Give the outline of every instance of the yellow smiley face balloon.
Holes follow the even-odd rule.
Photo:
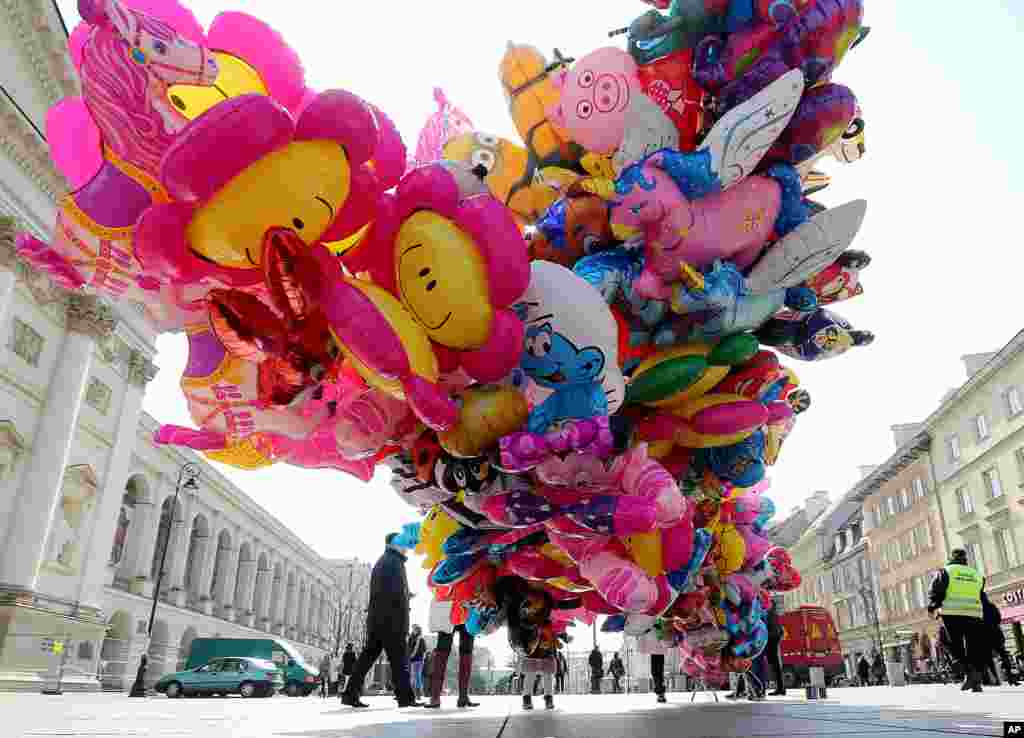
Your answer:
[[[167,97],[175,109],[188,120],[193,120],[217,104],[227,99],[245,94],[255,94],[268,95],[269,93],[262,79],[253,67],[240,58],[221,52],[215,52],[214,56],[218,65],[218,74],[213,86],[205,87],[186,85],[174,85],[168,88]]]
[[[240,269],[252,269],[260,266],[262,256],[260,246],[265,232],[272,227],[290,227],[307,243],[313,243],[325,232],[348,197],[350,186],[350,167],[344,151],[336,142],[324,140],[292,142],[255,162],[230,181],[197,211],[187,229],[186,234],[192,249],[203,257],[222,266]]]
[[[450,220],[430,211],[418,211],[403,222],[395,242],[396,279],[402,302],[434,342],[456,349],[471,349],[483,345],[489,339],[494,313],[489,292],[487,268],[474,241]]]
[[[423,568],[429,570],[438,564],[445,556],[443,545],[446,539],[460,529],[461,525],[439,507],[435,506],[427,516],[420,528],[420,540],[414,551],[426,557],[423,563]]]

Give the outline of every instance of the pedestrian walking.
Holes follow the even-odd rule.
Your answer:
[[[613,693],[621,693],[621,680],[625,674],[625,668],[617,651],[613,656],[613,657],[609,665],[609,672],[613,679]]]
[[[666,703],[665,668],[665,658],[668,648],[668,642],[662,640],[660,630],[654,629],[640,636],[637,641],[638,649],[641,654],[649,654],[650,660],[650,672],[653,691],[657,697],[657,703]]]
[[[330,656],[326,652],[320,660],[319,669],[320,693],[322,698],[327,699],[330,680]]]
[[[1006,638],[1001,626],[1002,618],[999,608],[992,603],[984,591],[981,594],[984,625],[986,632],[986,648],[987,663],[993,676],[995,686],[999,686],[999,681],[994,662],[993,655],[998,656],[1004,673],[1004,677],[1011,686],[1016,686],[1019,682],[1014,670],[1011,659],[1006,649]]]
[[[557,651],[556,657],[555,691],[558,693],[563,693],[565,689],[565,680],[568,669],[567,661],[564,655],[561,651]]]
[[[336,652],[329,658],[329,683],[328,694],[331,696],[336,695],[339,688],[340,666],[340,658]]]
[[[393,543],[398,534],[392,533],[385,538],[386,546],[385,551],[374,565],[371,575],[365,646],[354,666],[341,702],[347,706],[364,708],[369,706],[360,700],[365,677],[382,652],[386,652],[395,685],[395,694],[399,707],[420,706],[411,688],[406,640],[409,629],[409,590],[405,568],[406,556],[401,548]]]
[[[786,690],[783,667],[781,657],[781,642],[784,632],[778,617],[778,603],[777,599],[772,599],[767,615],[766,622],[768,634],[768,638],[765,649],[766,660],[767,665],[771,670],[776,686],[771,695],[776,696],[786,696]]]
[[[444,688],[448,662],[456,631],[459,637],[458,688],[459,693],[457,707],[462,708],[476,707],[480,704],[470,700],[469,693],[473,662],[474,636],[468,632],[464,624],[453,625],[451,621],[452,602],[439,602],[435,600],[431,604],[431,620],[429,627],[438,635],[432,659],[431,701],[423,706],[438,710],[441,706],[440,698]]]
[[[426,644],[420,624],[414,624],[408,640],[407,652],[408,650],[412,686],[417,699],[421,699],[425,695],[422,672],[426,655]]]
[[[860,686],[870,686],[870,665],[865,655],[862,653],[857,663],[857,670]]]
[[[872,676],[876,685],[883,685],[886,681],[886,672],[881,652],[875,651],[872,663]]]
[[[986,658],[982,597],[985,582],[975,568],[969,566],[966,551],[960,547],[952,551],[948,564],[938,572],[931,586],[928,612],[941,618],[950,640],[950,651],[953,658],[959,664],[966,677],[961,689],[965,691],[982,692],[981,684]]]
[[[341,669],[339,677],[338,692],[338,696],[343,699],[345,689],[353,671],[356,660],[356,656],[353,643],[348,642],[341,658]]]
[[[601,680],[604,676],[603,661],[603,657],[598,647],[595,645],[589,657],[588,662],[591,679],[591,694],[601,694]]]

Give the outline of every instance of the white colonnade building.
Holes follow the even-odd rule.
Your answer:
[[[155,334],[137,309],[111,306],[91,295],[65,293],[15,257],[10,223],[49,241],[59,199],[69,187],[52,165],[44,136],[46,110],[61,97],[79,94],[77,80],[66,51],[67,31],[54,3],[31,0],[0,2],[0,220],[0,326],[0,690],[39,690],[57,656],[44,650],[53,640],[63,643],[63,689],[128,688],[142,653],[149,652],[149,681],[183,663],[195,636],[286,638],[315,665],[338,638],[358,638],[368,587],[347,591],[354,567],[361,582],[369,569],[355,561],[348,568],[326,561],[208,464],[191,452],[152,444],[158,422],[141,411],[145,387],[154,374]],[[200,465],[200,483],[173,500],[179,469],[188,461]],[[166,542],[166,565],[151,639],[146,637],[152,592]]]

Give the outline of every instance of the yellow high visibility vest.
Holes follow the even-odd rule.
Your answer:
[[[957,564],[948,564],[945,569],[949,577],[949,583],[944,600],[941,607],[943,615],[955,615],[982,618],[983,614],[980,596],[983,586],[983,579],[975,569],[971,567]]]

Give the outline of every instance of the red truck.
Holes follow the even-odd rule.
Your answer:
[[[840,643],[831,615],[825,608],[814,606],[801,606],[795,610],[779,615],[779,622],[784,631],[780,646],[787,689],[810,684],[809,669],[813,667],[823,667],[825,672],[826,685],[830,686],[835,678],[845,673]]]

